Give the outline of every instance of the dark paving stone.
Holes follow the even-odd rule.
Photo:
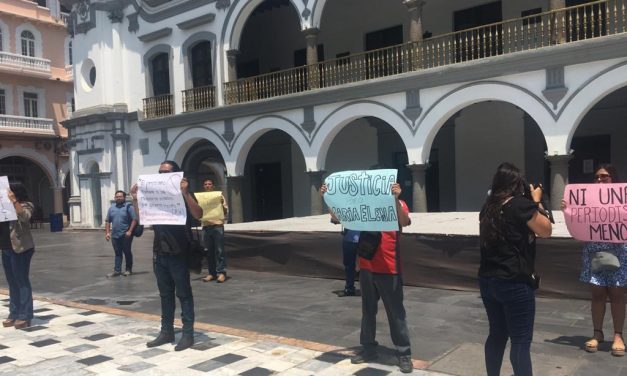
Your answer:
[[[117,301],[116,303],[119,305],[131,305],[137,302],[138,301],[130,300],[128,301]]]
[[[191,348],[192,349],[200,351],[203,351],[219,346],[218,344],[214,344],[209,342],[204,342],[206,343],[198,343],[194,344]]]
[[[47,340],[43,340],[30,343],[31,346],[40,347],[44,347],[58,343],[60,343],[60,341],[53,339],[45,339]]]
[[[266,376],[274,374],[275,372],[271,370],[264,368],[258,367],[256,367],[241,373],[238,375],[245,376]]]
[[[52,319],[57,318],[60,316],[55,314],[49,314],[51,315],[36,316],[35,319],[39,320],[48,321]]]
[[[86,351],[97,348],[99,347],[89,344],[84,344],[75,346],[65,349],[65,350],[73,353],[78,353]]]
[[[15,360],[16,359],[6,356],[0,356],[0,364],[3,364],[8,363]]]
[[[209,361],[202,362],[189,367],[191,369],[192,369],[203,372],[209,372],[216,369],[220,368],[226,365],[225,363],[213,361],[214,360],[207,360]]]
[[[226,364],[230,364],[246,358],[244,356],[233,354],[225,354],[212,359],[211,360],[222,363]]]
[[[117,369],[125,372],[134,373],[154,367],[155,367],[155,365],[144,362],[139,362],[131,364],[122,366]]]
[[[383,370],[374,368],[367,367],[367,368],[362,369],[354,373],[355,376],[384,376],[390,374],[390,372],[388,371]]]
[[[166,350],[158,348],[150,348],[152,349],[145,350],[141,352],[135,354],[135,355],[140,357],[146,359],[168,352]]]
[[[98,333],[100,334],[95,334],[87,337],[83,337],[84,339],[92,341],[97,341],[112,337],[114,336],[106,333]]]
[[[8,347],[9,346],[1,345],[0,343],[0,350],[7,349]]]
[[[94,322],[88,321],[80,321],[78,322],[77,322],[69,324],[68,325],[76,328],[85,326],[94,324]]]
[[[334,353],[324,353],[314,359],[325,362],[334,364],[339,362],[347,358],[348,358],[348,356],[340,354]]]
[[[46,326],[36,325],[37,326],[26,327],[28,328],[20,329],[21,330],[27,332],[33,332],[43,330],[48,328]]]
[[[105,362],[113,359],[113,358],[106,356],[100,355],[96,355],[98,356],[95,356],[79,360],[76,362],[89,366]]]
[[[40,313],[45,312],[53,310],[49,308],[40,308],[38,309],[33,310],[33,313]]]
[[[79,313],[79,315],[87,316],[97,314],[101,312],[91,310],[89,311],[87,311]]]
[[[3,302],[8,302],[11,300],[8,298],[0,300]]]
[[[102,299],[88,298],[90,299],[86,299],[80,300],[77,302],[91,305],[106,305],[107,301]]]

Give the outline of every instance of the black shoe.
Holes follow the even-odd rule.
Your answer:
[[[413,364],[410,355],[402,355],[398,357],[399,368],[402,373],[411,373],[413,370]]]
[[[146,343],[146,346],[150,348],[160,346],[174,341],[174,333],[170,333],[160,332],[160,334],[153,340]]]
[[[341,291],[340,291],[337,293],[338,297],[356,296],[356,293],[354,289],[345,289]]]
[[[351,363],[353,364],[357,364],[368,363],[378,358],[378,353],[374,350],[363,350],[351,358]]]
[[[174,349],[176,351],[181,351],[191,347],[194,343],[194,339],[193,334],[183,334],[181,338],[177,344]]]

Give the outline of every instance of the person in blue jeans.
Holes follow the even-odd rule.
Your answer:
[[[226,263],[224,247],[224,225],[228,216],[228,207],[222,194],[220,205],[222,210],[223,217],[219,219],[203,220],[201,222],[203,230],[203,235],[204,245],[207,252],[208,266],[208,275],[202,278],[202,282],[209,282],[215,280],[219,283],[226,282]],[[210,192],[214,190],[214,182],[210,179],[203,180],[203,188],[206,192]]]
[[[343,229],[342,234],[342,241],[343,263],[345,274],[345,289],[337,294],[341,297],[350,296],[356,296],[355,284],[357,251],[357,243],[358,245],[360,231]],[[331,216],[331,223],[336,224],[340,224],[340,222],[331,210],[328,211]]]
[[[552,228],[547,213],[542,206],[542,188],[530,186],[531,197],[524,196],[526,183],[519,169],[510,163],[502,163],[494,176],[490,193],[480,213],[480,251],[479,284],[482,300],[489,320],[489,334],[485,344],[485,362],[487,376],[499,376],[507,340],[511,340],[510,359],[515,376],[531,376],[533,373],[530,353],[535,315],[535,253],[535,236],[546,237],[551,236]]]
[[[187,261],[187,254],[190,246],[191,232],[191,226],[194,220],[202,217],[203,211],[192,194],[189,190],[189,182],[184,177],[180,184],[181,194],[184,200],[187,216],[187,223],[183,225],[153,225],[154,236],[153,247],[153,266],[161,302],[161,329],[159,335],[153,340],[146,343],[147,347],[157,347],[174,341],[174,319],[176,304],[175,298],[178,297],[181,305],[182,336],[173,350],[178,351],[184,350],[192,346],[194,342],[194,304]],[[175,161],[163,161],[159,168],[159,173],[169,173],[182,171]],[[141,224],[141,217],[138,208],[137,196],[138,188],[136,184],[131,188],[131,193],[138,220]]]
[[[30,230],[30,220],[34,211],[34,205],[29,201],[27,191],[22,182],[10,183],[10,188],[7,193],[7,197],[13,206],[17,216],[17,221],[0,222],[0,248],[2,255],[2,263],[9,288],[9,317],[3,321],[3,327],[14,327],[19,330],[30,326],[33,315],[33,306],[32,289],[29,277],[30,264],[34,251],[34,242]]]
[[[106,276],[108,277],[115,277],[121,275],[128,276],[132,274],[133,260],[132,249],[133,231],[137,224],[135,210],[132,205],[126,202],[126,192],[119,190],[114,195],[115,204],[109,208],[106,219],[105,228],[105,238],[107,241],[111,240],[115,255],[114,264],[114,271]],[[123,256],[126,262],[125,269],[123,273],[121,269]]]

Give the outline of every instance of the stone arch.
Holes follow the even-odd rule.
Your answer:
[[[56,169],[54,163],[43,157],[33,149],[22,148],[21,145],[13,148],[4,148],[0,149],[0,160],[9,157],[19,157],[27,159],[35,164],[40,167],[48,179],[51,186],[55,186],[57,181],[56,177],[57,175]]]
[[[440,98],[427,110],[419,121],[416,136],[416,144],[419,149],[419,160],[415,163],[422,164],[427,162],[434,139],[439,131],[449,118],[459,111],[473,104],[488,101],[496,101],[509,103],[519,108],[532,118],[538,125],[548,146],[550,141],[547,136],[552,134],[552,130],[555,120],[550,109],[543,100],[526,89],[512,84],[500,82],[478,82],[465,85],[453,90]]]
[[[309,19],[310,27],[319,29],[321,25],[322,16],[327,0],[314,0],[314,1],[311,7],[311,14]]]
[[[314,135],[314,141],[311,147],[312,151],[317,151],[317,155],[306,159],[308,168],[312,170],[324,170],[329,148],[336,135],[347,125],[355,120],[366,117],[372,117],[377,118],[387,123],[397,132],[404,144],[407,152],[410,164],[417,163],[416,159],[417,155],[412,141],[414,137],[411,131],[411,126],[403,114],[392,108],[382,103],[371,101],[359,101],[346,104],[334,111],[322,120]]]
[[[33,35],[35,39],[34,43],[35,49],[35,57],[39,58],[43,58],[43,42],[41,33],[36,27],[29,23],[24,23],[15,28],[15,53],[21,56],[21,35],[23,31],[30,31]]]
[[[230,173],[229,166],[229,159],[230,153],[228,148],[221,136],[214,130],[210,128],[199,126],[187,128],[176,136],[171,143],[166,152],[165,160],[173,160],[180,164],[182,163],[185,156],[196,142],[200,140],[206,140],[212,143],[217,148],[221,155],[227,166],[227,172]]]
[[[564,106],[564,109],[558,121],[553,142],[555,149],[560,154],[568,154],[570,150],[570,146],[574,135],[584,118],[594,106],[607,96],[620,89],[627,86],[627,80],[618,80],[617,77],[627,77],[627,62],[624,62],[607,69],[593,77],[578,89],[567,101]]]
[[[232,170],[229,162],[227,160],[227,172],[233,176],[239,176],[243,175],[248,154],[255,143],[262,135],[272,130],[280,130],[286,133],[295,141],[304,157],[308,168],[307,158],[309,147],[307,140],[297,124],[283,117],[275,115],[268,115],[257,118],[246,124],[233,141],[232,155],[236,158],[231,162],[233,163]]]
[[[250,16],[257,6],[263,2],[263,0],[235,0],[233,5],[230,8],[226,17],[226,21],[224,24],[221,37],[222,41],[221,45],[225,51],[230,50],[235,50],[239,49],[239,44],[241,39],[241,35],[245,25]],[[301,26],[301,30],[306,27],[302,15],[304,7],[301,1],[289,0],[299,17],[299,23]]]

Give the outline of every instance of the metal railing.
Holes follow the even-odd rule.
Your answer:
[[[27,130],[46,133],[54,133],[53,124],[54,126],[54,119],[36,118],[20,116],[6,115],[2,114],[0,117],[0,130],[18,130],[20,131]]]
[[[21,55],[11,53],[3,51],[0,51],[0,66],[7,66],[13,69],[18,68],[16,69],[27,70],[39,73],[39,72],[51,74],[51,65],[49,59],[45,59]]]
[[[183,112],[191,112],[209,108],[212,108],[216,106],[215,93],[215,86],[204,86],[185,90],[182,91],[183,97]]]
[[[469,61],[536,49],[614,34],[624,33],[627,29],[626,0],[601,0],[595,2],[541,13],[429,38],[418,42],[412,42],[325,61],[314,64],[232,81],[224,84],[225,104],[241,103],[345,84]]]
[[[156,118],[173,115],[174,113],[174,106],[173,95],[168,94],[151,97],[143,99],[144,117],[148,119]]]
[[[66,65],[65,67],[65,71],[66,77],[71,78],[73,78],[73,66],[71,65]]]

